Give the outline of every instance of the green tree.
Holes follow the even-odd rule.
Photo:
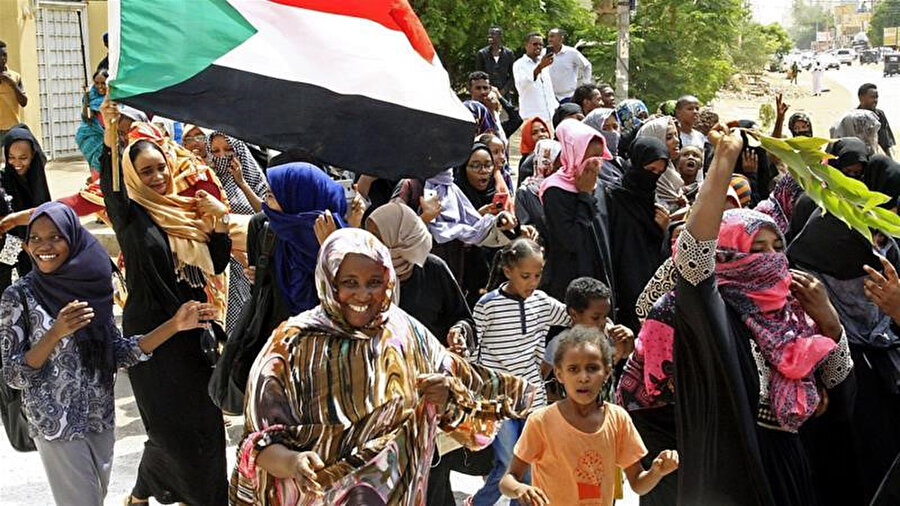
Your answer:
[[[869,39],[872,46],[883,46],[883,28],[896,27],[900,26],[900,0],[884,0],[875,7],[868,32]]]
[[[833,14],[823,6],[809,4],[803,0],[794,0],[791,11],[791,15],[793,24],[791,28],[790,34],[798,48],[811,48],[811,43],[816,40],[816,35],[817,31],[824,31],[833,27],[834,23]]]
[[[642,98],[651,109],[659,102],[690,93],[705,101],[711,100],[732,74],[734,69],[730,52],[738,43],[740,23],[745,19],[746,11],[743,0],[696,0],[689,2],[681,0],[649,0],[639,3],[632,27],[632,54],[631,81],[634,95]]]
[[[786,31],[777,23],[764,26],[752,21],[748,13],[746,20],[741,25],[739,43],[733,47],[731,53],[734,66],[742,72],[755,73],[763,71],[774,56],[781,56],[789,51],[794,46]]]

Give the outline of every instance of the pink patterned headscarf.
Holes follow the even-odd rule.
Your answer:
[[[603,144],[603,153],[599,158],[603,160],[609,160],[613,158],[607,148],[605,139],[597,130],[577,120],[569,119],[560,123],[556,131],[557,138],[562,146],[561,156],[561,168],[555,173],[545,179],[540,188],[539,194],[541,198],[546,190],[552,187],[557,187],[572,193],[577,193],[575,181],[582,173],[586,164],[590,159],[585,159],[585,153],[591,141],[597,139]]]
[[[720,292],[724,300],[742,316],[744,323],[750,330],[766,361],[771,367],[769,390],[771,407],[778,421],[783,427],[795,430],[815,412],[820,401],[813,375],[814,370],[836,345],[833,340],[818,333],[818,329],[790,292],[791,277],[785,253],[750,253],[755,236],[765,227],[781,235],[780,229],[772,218],[756,211],[741,209],[725,211],[720,229],[716,254],[716,276]]]
[[[721,296],[743,319],[770,368],[769,391],[771,408],[781,426],[794,431],[813,415],[820,401],[813,375],[814,370],[836,345],[832,339],[819,334],[817,328],[790,292],[791,276],[786,255],[782,253],[751,253],[751,246],[760,230],[767,228],[782,236],[774,219],[760,212],[744,209],[725,211],[719,232],[716,254],[716,279]],[[655,397],[671,375],[672,349],[675,329],[662,318],[655,318],[653,310],[639,333],[637,347],[644,356],[644,382],[648,395]],[[654,310],[663,309],[675,294],[670,292],[654,305]]]

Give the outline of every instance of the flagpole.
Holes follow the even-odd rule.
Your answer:
[[[118,127],[119,115],[115,115],[110,121],[110,123],[106,128],[112,128],[114,142],[111,148],[112,180],[112,188],[113,192],[120,192],[120,166],[118,146],[119,145],[118,134]],[[110,83],[107,90],[107,101],[112,93],[113,88],[112,83]],[[114,106],[118,109],[118,103]]]

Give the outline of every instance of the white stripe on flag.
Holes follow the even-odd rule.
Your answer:
[[[449,77],[436,57],[433,66],[414,50],[405,34],[364,18],[338,15],[256,0],[228,0],[259,31],[249,39],[217,60],[215,64],[279,79],[316,85],[340,94],[358,95],[452,118],[473,122],[472,114],[463,106],[450,87]]]
[[[107,8],[108,16],[108,62],[109,66],[108,73],[108,82],[112,82],[116,77],[118,68],[121,45],[120,40],[121,28],[120,24],[121,18],[121,0],[109,0]]]

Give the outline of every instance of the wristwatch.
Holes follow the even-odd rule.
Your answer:
[[[227,226],[228,225],[230,225],[230,213],[225,213],[220,219],[221,222]]]

